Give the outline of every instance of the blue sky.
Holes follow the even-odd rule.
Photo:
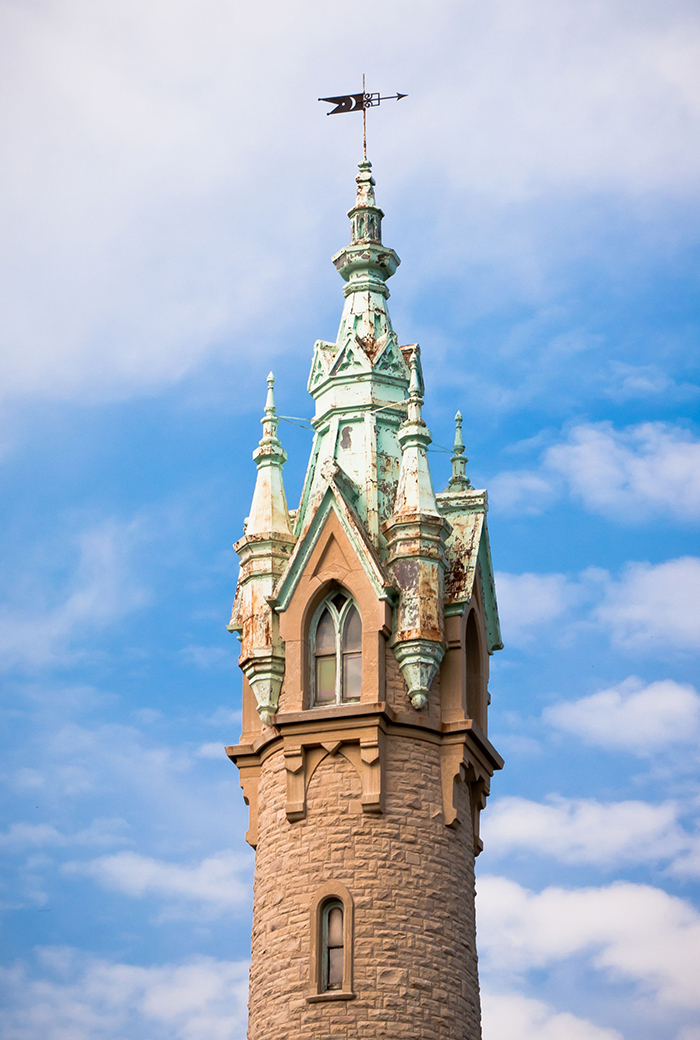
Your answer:
[[[3,678],[1,1027],[6,1040],[213,1040],[243,1040],[253,864],[236,772],[221,752],[239,733],[240,686],[234,641],[225,630],[236,579],[235,541],[250,503],[267,370],[274,368],[281,414],[311,416],[306,383],[314,339],[335,336],[343,296],[329,256],[346,243],[360,128],[353,117],[327,120],[317,96],[367,87],[410,97],[370,113],[369,140],[386,240],[404,261],[392,282],[391,316],[402,342],[421,342],[427,384],[425,414],[437,446],[452,444],[454,411],[462,409],[471,481],[491,492],[490,526],[506,649],[493,658],[491,736],[506,759],[482,823],[486,848],[478,863],[478,913],[486,1040],[700,1040],[700,702],[696,661],[700,638],[700,445],[698,440],[700,297],[700,16],[693,2],[356,2],[352,13],[323,4],[50,1],[3,5],[3,209],[0,464],[3,521],[0,657]],[[288,498],[298,498],[311,440],[307,430],[283,423]],[[449,477],[449,456],[437,449],[430,457],[437,488]]]

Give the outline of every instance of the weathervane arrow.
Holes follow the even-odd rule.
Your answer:
[[[394,99],[399,100],[409,95],[396,92],[396,95],[382,96],[378,93],[362,93],[322,98],[317,100],[336,105],[327,115],[353,112],[360,112],[367,108],[378,106],[381,101]]]
[[[381,96],[379,92],[371,93],[366,92],[365,83],[365,77],[363,73],[363,89],[361,93],[319,98],[318,100],[335,105],[335,107],[325,114],[329,115],[356,112],[363,112],[363,145],[364,155],[366,159],[366,109],[379,106],[381,101],[394,99],[398,101],[409,95],[397,92],[395,95]]]

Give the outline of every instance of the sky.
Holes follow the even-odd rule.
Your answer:
[[[330,256],[347,243],[361,130],[358,116],[327,119],[316,98],[362,88],[409,95],[369,113],[369,143],[387,242],[402,258],[389,305],[401,343],[421,343],[436,489],[447,483],[454,411],[462,409],[471,482],[490,491],[489,520],[505,648],[492,658],[490,737],[506,760],[484,814],[477,903],[485,1040],[700,1040],[700,699],[696,664],[700,638],[700,365],[700,9],[687,0],[357,0],[353,5],[209,0],[4,0],[0,8],[2,172],[0,423],[2,758],[0,1033],[4,1040],[244,1040],[253,862],[236,770],[222,752],[241,732],[236,642],[225,630],[238,572],[233,549],[251,500],[267,371],[273,368],[281,415],[310,418],[306,381],[315,338],[334,339],[343,299]],[[304,423],[281,423],[288,498],[297,501],[310,446]]]

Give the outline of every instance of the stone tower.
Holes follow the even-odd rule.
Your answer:
[[[256,850],[248,1038],[252,1040],[478,1040],[481,1036],[474,912],[474,861],[481,848],[478,823],[493,772],[504,764],[487,738],[489,655],[501,645],[486,521],[487,492],[473,489],[467,476],[459,412],[449,485],[435,495],[426,453],[432,438],[422,416],[424,387],[419,346],[400,346],[387,310],[387,280],[400,264],[395,252],[382,244],[382,212],[376,204],[370,162],[359,165],[356,202],[349,212],[352,242],[332,258],[344,282],[345,301],[336,342],[316,341],[308,388],[315,402],[314,440],[299,509],[288,510],[281,473],[285,460],[270,374],[261,441],[254,455],[258,473],[250,515],[236,549],[242,563],[229,629],[239,635],[244,679],[242,736],[227,752],[237,766],[250,816],[247,840]]]

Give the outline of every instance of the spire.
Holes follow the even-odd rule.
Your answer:
[[[410,379],[408,391],[407,417],[398,432],[398,438],[402,451],[397,492],[394,511],[395,516],[423,513],[437,514],[438,512],[426,451],[432,440],[429,430],[422,417],[423,393],[423,382],[420,364],[420,349],[416,344],[410,360]]]
[[[274,396],[274,376],[271,371],[267,378],[267,392],[264,417],[260,420],[263,425],[263,435],[253,456],[258,469],[258,474],[250,514],[246,528],[246,535],[281,534],[291,535],[291,530],[282,474],[282,467],[288,458],[277,435],[277,429],[279,421]]]
[[[314,506],[326,490],[325,467],[338,465],[357,489],[354,506],[376,548],[383,544],[381,526],[392,514],[401,453],[396,430],[405,418],[406,394],[410,375],[408,361],[411,351],[400,346],[389,315],[387,282],[400,263],[396,252],[382,244],[382,210],[377,206],[371,161],[364,159],[359,164],[354,205],[348,212],[351,227],[350,242],[333,257],[333,262],[345,283],[343,312],[335,342],[317,340],[307,388],[315,401],[314,425],[316,438],[295,524],[296,533],[301,533],[313,514]]]
[[[351,243],[333,257],[333,263],[347,284],[343,290],[346,298],[337,341],[341,347],[348,334],[355,334],[371,359],[376,352],[376,344],[385,334],[393,332],[386,304],[390,294],[385,282],[394,274],[400,263],[399,255],[382,244],[382,220],[385,213],[377,206],[374,189],[376,182],[371,172],[373,164],[365,158],[358,164],[359,172],[356,178],[357,189],[355,204],[348,212],[351,225]]]
[[[471,482],[466,475],[466,464],[468,460],[465,454],[465,448],[462,433],[462,426],[463,418],[462,413],[458,410],[455,416],[455,440],[451,459],[452,465],[452,475],[448,483],[448,491],[463,491],[472,488]]]

